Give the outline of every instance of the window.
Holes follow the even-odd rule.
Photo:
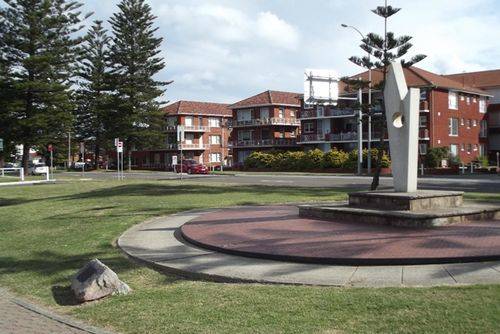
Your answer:
[[[480,137],[484,138],[487,137],[487,121],[485,120],[481,120],[480,123]]]
[[[290,138],[295,138],[296,137],[296,133],[294,132],[290,132]]]
[[[465,144],[462,143],[461,146],[461,151],[464,151],[465,149]]]
[[[472,150],[472,145],[471,144],[467,144],[467,153],[470,154]]]
[[[210,118],[209,119],[209,127],[218,128],[220,127],[220,118],[212,117]]]
[[[251,132],[247,130],[243,130],[238,132],[238,140],[243,141],[247,141],[251,140]]]
[[[466,121],[467,128],[470,129],[471,125],[471,121],[472,120],[468,119]]]
[[[423,128],[427,127],[427,116],[423,115],[422,115],[420,116],[419,117],[419,127]]]
[[[220,145],[221,141],[221,136],[219,135],[210,135],[209,140],[210,138],[210,144],[213,145]]]
[[[279,110],[279,116],[277,117],[281,118],[284,118],[285,116],[285,107],[280,107]]]
[[[458,154],[458,145],[456,144],[451,144],[450,147],[450,154],[452,157],[456,157]]]
[[[478,145],[476,144],[473,145],[473,150],[476,151],[478,150]]]
[[[426,143],[423,143],[419,144],[419,151],[421,155],[426,155],[427,153],[427,145]]]
[[[480,98],[479,103],[479,112],[482,113],[486,113],[486,100],[484,98]]]
[[[265,107],[267,108],[261,108],[260,111],[260,119],[268,119],[269,117],[269,108]]]
[[[221,153],[211,153],[210,156],[210,162],[212,163],[217,162],[221,162]]]
[[[280,132],[279,134],[279,138],[285,138],[285,132]]]
[[[458,108],[457,93],[455,92],[450,91],[449,94],[449,109],[453,109],[457,110]]]
[[[167,120],[167,126],[176,126],[177,124],[177,117],[168,117]]]
[[[313,133],[314,131],[314,123],[312,122],[306,122],[308,123],[304,123],[304,133]]]
[[[461,124],[463,127],[465,123],[464,118],[461,118]]]
[[[185,136],[185,144],[191,145],[192,143],[193,145],[194,135],[193,133],[192,133],[186,133]]]
[[[245,110],[238,110],[237,113],[237,120],[240,121],[246,121],[251,120],[251,110],[249,109]]]
[[[290,110],[290,118],[295,118],[295,111],[294,110]]]
[[[470,105],[471,101],[471,100],[469,96],[468,97],[467,95],[466,100],[467,105]]]
[[[479,156],[485,156],[486,150],[485,151],[485,146],[484,144],[480,144],[479,147]]]
[[[466,100],[465,99],[464,95],[460,95],[460,100],[462,101]]]
[[[426,100],[427,100],[427,90],[421,89],[420,92],[420,99],[421,101]]]
[[[324,115],[324,106],[318,106],[317,109],[317,113],[319,117],[320,115],[320,117]]]
[[[191,116],[186,116],[185,119],[185,126],[193,126],[193,117]]]
[[[475,119],[473,121],[472,119],[472,124],[475,128],[477,125],[477,120]]]
[[[475,96],[473,99],[473,103],[477,103],[477,99]]]
[[[449,121],[449,135],[452,136],[458,136],[458,119],[456,118],[450,118]]]

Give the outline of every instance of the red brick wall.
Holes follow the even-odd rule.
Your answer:
[[[480,121],[486,118],[487,115],[479,112],[479,96],[458,93],[458,110],[449,109],[448,104],[448,90],[434,89],[431,94],[430,101],[429,130],[430,130],[430,147],[448,147],[452,144],[458,145],[458,153],[461,160],[466,163],[476,159],[479,154],[479,144],[487,144],[487,139],[479,138],[480,130]],[[449,118],[457,118],[459,123],[458,130],[458,136],[449,136]],[[472,145],[472,151],[467,154],[467,144]],[[466,127],[469,119],[471,123],[470,128]],[[478,150],[474,152],[474,145],[477,145]],[[470,100],[470,104],[467,104],[467,96]],[[462,143],[466,149],[462,151]],[[462,125],[461,119],[464,119],[464,125]],[[476,126],[472,126],[475,119]],[[472,102],[475,97],[477,102]],[[463,101],[461,96],[464,96]]]

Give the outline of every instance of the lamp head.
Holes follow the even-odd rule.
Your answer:
[[[344,28],[345,28],[349,27],[345,24],[342,24],[340,25]]]

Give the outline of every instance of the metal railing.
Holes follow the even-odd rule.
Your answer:
[[[341,132],[339,133],[330,133],[325,135],[325,139],[326,141],[335,142],[350,141],[357,140],[357,136],[358,136],[356,132]]]
[[[256,147],[271,146],[269,147],[276,146],[296,146],[297,144],[297,140],[295,139],[288,139],[281,138],[277,139],[271,139],[255,140],[251,140],[231,142],[229,145],[231,147]]]
[[[342,116],[350,117],[355,116],[357,113],[359,111],[354,109],[348,108],[344,109],[326,109],[322,111],[314,109],[310,110],[302,110],[300,114],[300,118],[302,119],[307,118],[312,118],[335,117],[344,117]]]
[[[243,127],[250,126],[281,125],[300,126],[300,120],[293,118],[279,118],[273,117],[271,118],[261,118],[246,120],[238,120],[233,122],[232,127]]]
[[[199,144],[193,143],[195,144],[189,144],[183,143],[178,145],[179,149],[186,150],[204,150],[209,148],[209,144]]]
[[[184,131],[204,131],[209,131],[210,127],[208,126],[199,126],[201,125],[195,126],[188,126],[184,125]]]
[[[325,141],[325,135],[323,134],[304,134],[300,136],[300,138],[299,142],[307,143],[308,142],[312,142]]]

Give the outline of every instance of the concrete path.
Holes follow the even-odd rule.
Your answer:
[[[500,284],[500,261],[496,262],[432,265],[400,266],[342,266],[307,264],[284,262],[228,255],[198,248],[182,240],[178,229],[183,224],[204,214],[216,210],[205,210],[203,211],[189,211],[169,216],[156,218],[130,228],[118,240],[119,247],[131,257],[158,269],[193,278],[207,279],[226,282],[249,282],[362,287],[406,287],[477,284]]]
[[[27,302],[21,299],[14,297],[6,291],[0,288],[0,333],[5,334],[102,334],[111,334],[110,332],[104,331],[84,324],[64,316],[57,315],[52,312]]]

